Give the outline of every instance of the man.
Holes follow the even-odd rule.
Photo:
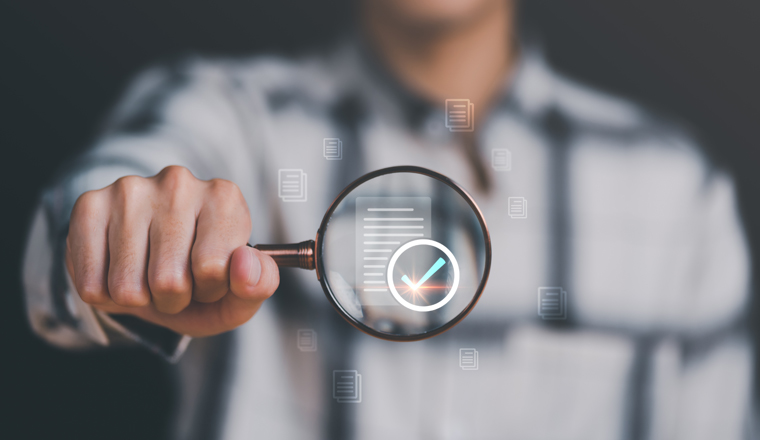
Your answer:
[[[177,438],[398,438],[532,438],[549,439],[672,438],[742,438],[750,422],[752,354],[743,323],[749,292],[749,258],[729,176],[715,169],[686,137],[632,105],[570,81],[548,68],[536,46],[516,44],[513,4],[506,0],[431,1],[365,0],[360,10],[366,41],[344,45],[329,56],[301,59],[191,60],[176,67],[147,71],[135,84],[94,149],[43,197],[27,246],[23,273],[30,321],[36,332],[57,346],[76,348],[136,341],[178,363],[183,384]],[[479,304],[466,320],[446,334],[421,342],[402,344],[378,340],[354,330],[334,314],[311,273],[278,269],[271,259],[245,244],[294,242],[312,237],[330,201],[345,184],[370,170],[401,164],[421,165],[445,174],[472,191],[490,226],[493,249],[492,276]],[[443,102],[449,98],[468,98],[475,106],[475,132],[451,133],[444,126]],[[282,203],[275,190],[278,169],[302,169],[308,176],[308,200],[302,203]],[[561,286],[567,293],[567,319],[550,323],[536,314],[537,291],[541,286]],[[362,402],[352,405],[332,400],[332,370],[356,370],[362,374]],[[317,352],[299,352],[294,339],[298,328],[315,329],[319,342]],[[322,159],[322,138],[340,138],[345,146],[342,161]],[[496,148],[511,150],[511,171],[496,171],[487,163]],[[478,350],[479,370],[461,370],[457,364],[460,347]],[[511,218],[507,203],[509,196],[527,200],[527,218]]]

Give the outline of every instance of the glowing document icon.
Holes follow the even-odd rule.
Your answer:
[[[431,199],[427,197],[356,197],[356,277],[361,305],[399,305],[390,292],[387,282],[387,269],[390,258],[400,246],[411,240],[431,237]]]
[[[560,287],[540,287],[538,290],[538,314],[545,320],[562,320],[566,319],[567,313],[567,293]]]
[[[507,149],[492,149],[492,167],[497,171],[510,171],[512,163],[511,162],[511,152]]]
[[[361,375],[355,370],[333,370],[333,398],[335,398],[338,403],[360,403],[362,398],[361,389]]]
[[[471,103],[469,99],[447,99],[445,102],[445,126],[452,132],[470,132],[474,130],[474,104]]]
[[[323,155],[325,159],[330,160],[342,160],[342,141],[337,138],[324,138],[323,141]]]
[[[478,353],[476,349],[472,348],[461,348],[459,351],[459,363],[460,367],[464,370],[478,370],[479,364]]]
[[[516,219],[522,219],[527,218],[527,200],[522,197],[508,197],[508,214],[511,218]]]
[[[307,200],[307,175],[300,169],[280,169],[278,177],[278,194],[281,199],[286,202],[303,202]]]
[[[313,352],[317,350],[317,335],[315,331],[311,329],[299,329],[297,332],[297,346],[300,351],[307,352]]]

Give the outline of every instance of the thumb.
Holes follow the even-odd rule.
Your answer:
[[[230,287],[231,293],[226,294],[216,305],[220,312],[217,316],[221,318],[221,326],[228,330],[240,326],[249,320],[256,312],[264,301],[272,295],[279,284],[279,268],[272,258],[255,249],[245,246],[241,246],[234,251],[231,259],[230,270]]]
[[[270,297],[279,285],[279,268],[272,258],[256,249],[248,246],[241,246],[232,253],[230,268],[230,289],[235,296],[241,300],[259,303]]]

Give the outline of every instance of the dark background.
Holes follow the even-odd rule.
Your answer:
[[[0,434],[3,438],[147,439],[165,438],[172,405],[171,369],[158,358],[137,348],[72,354],[51,348],[31,334],[26,325],[20,283],[20,260],[28,222],[37,196],[61,162],[88,147],[106,113],[133,75],[149,64],[190,53],[235,55],[268,52],[296,53],[305,49],[304,43],[324,45],[351,29],[353,1],[282,0],[274,1],[236,0],[67,0],[17,0],[0,4],[0,147],[2,151],[2,229],[0,233],[0,265],[3,282],[0,321],[4,324],[0,395],[5,407]],[[747,0],[624,0],[613,2],[602,0],[526,0],[520,8],[525,22],[542,35],[551,61],[568,74],[646,103],[694,127],[712,156],[737,177],[745,220],[756,255],[759,248],[760,218],[758,204],[760,149],[755,134],[760,114],[760,56],[760,2]]]

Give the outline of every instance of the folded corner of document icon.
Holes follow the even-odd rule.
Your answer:
[[[416,239],[431,238],[431,197],[356,197],[356,290],[361,304],[377,306],[399,305],[390,292],[387,282],[387,269],[390,258],[402,244]]]

